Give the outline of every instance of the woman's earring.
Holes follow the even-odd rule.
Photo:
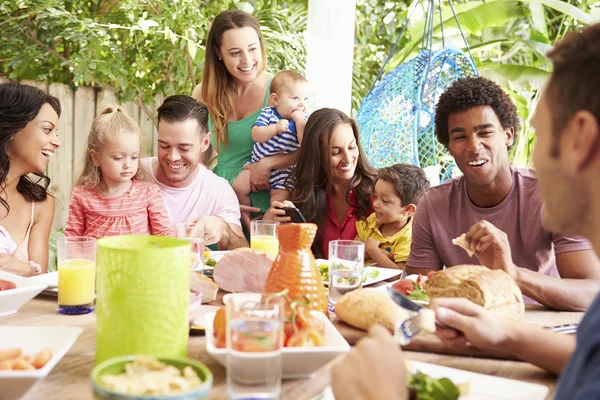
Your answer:
[[[217,59],[220,61],[223,59],[220,57]]]

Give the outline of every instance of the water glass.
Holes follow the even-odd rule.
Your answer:
[[[176,237],[188,241],[191,246],[191,258],[190,269],[201,272],[202,274],[204,263],[204,253],[205,249],[204,232],[204,226],[194,223],[181,223],[175,225],[175,229]]]
[[[339,298],[346,293],[362,287],[365,247],[363,242],[347,240],[334,240],[329,242],[329,267],[328,271],[329,279],[328,304],[331,311],[332,311]]]
[[[57,240],[58,297],[59,313],[70,315],[77,315],[91,312],[94,308],[96,267],[96,239],[88,237],[64,237]]]
[[[250,300],[246,297],[233,297],[227,303],[227,378],[228,398],[233,399],[279,399],[281,388],[283,333],[285,310],[285,300],[280,297],[270,297],[263,294],[263,301],[257,300]]]
[[[279,242],[277,236],[277,227],[280,222],[265,220],[258,220],[254,221],[251,221],[251,248],[257,250],[263,251],[268,254],[271,258],[275,259],[279,251]]]

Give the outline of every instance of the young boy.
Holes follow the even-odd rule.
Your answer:
[[[308,82],[305,77],[295,71],[280,71],[272,80],[270,88],[270,101],[275,106],[263,108],[252,128],[252,139],[256,142],[253,148],[251,160],[248,164],[259,162],[264,157],[280,154],[288,154],[299,149],[303,137],[304,129],[308,115],[306,115],[309,89]],[[271,188],[271,202],[276,201],[282,202],[288,199],[290,193],[285,187],[285,182],[292,168],[272,170],[269,181]],[[251,170],[243,169],[231,185],[238,196],[240,204],[251,205],[250,197],[251,187]]]
[[[358,221],[356,225],[358,234],[356,239],[365,242],[366,257],[376,263],[378,267],[403,269],[410,251],[412,232],[412,217],[416,210],[416,206],[420,199],[429,188],[429,182],[423,170],[416,166],[405,164],[397,164],[390,167],[379,169],[379,178],[375,186],[373,207],[375,212],[369,216],[366,220]]]

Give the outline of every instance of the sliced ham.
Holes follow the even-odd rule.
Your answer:
[[[8,290],[15,289],[16,287],[15,283],[14,283],[11,281],[0,279],[0,291],[4,290]]]
[[[219,288],[213,281],[202,274],[191,270],[190,275],[190,289],[192,293],[201,293],[201,302],[202,304],[211,302],[216,300],[217,293]]]
[[[272,265],[273,261],[266,253],[248,248],[239,248],[230,252],[219,260],[215,266],[213,273],[213,278],[217,285],[223,290],[236,293],[261,293]]]

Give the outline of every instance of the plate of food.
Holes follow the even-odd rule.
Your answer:
[[[206,250],[204,254],[204,262],[203,271],[207,272],[211,275],[217,262],[225,255],[230,251],[214,251]]]
[[[362,285],[366,286],[389,279],[396,277],[402,274],[403,270],[396,269],[382,268],[369,266],[365,266],[363,274]],[[327,287],[329,283],[329,275],[328,273],[330,261],[325,259],[317,259],[316,262],[324,284]]]
[[[501,400],[544,400],[549,390],[546,386],[488,375],[416,361],[407,361],[407,369],[410,374],[409,393],[409,399],[431,399],[482,400],[496,399]],[[322,400],[335,400],[333,394],[329,386],[318,399]]]
[[[425,306],[428,305],[430,300],[423,286],[424,283],[427,279],[427,277],[420,274],[412,274],[404,278],[378,287],[377,289],[383,291],[387,291],[387,287],[391,287],[403,294],[413,301],[414,303]]]
[[[350,351],[350,346],[326,315],[317,311],[309,311],[299,303],[294,302],[289,305],[296,308],[288,310],[297,316],[286,322],[283,330],[284,338],[284,346],[281,350],[282,358],[282,379],[288,379],[308,378],[313,375],[317,370],[337,357]],[[206,351],[223,366],[227,365],[226,333],[227,325],[224,306],[215,313],[208,313],[206,317]],[[239,362],[248,365],[248,370],[264,367],[269,361],[269,353],[273,345],[261,335],[249,335],[235,344],[246,349]],[[261,294],[249,293],[234,293],[227,301],[244,302],[251,301],[256,302],[261,300]]]

